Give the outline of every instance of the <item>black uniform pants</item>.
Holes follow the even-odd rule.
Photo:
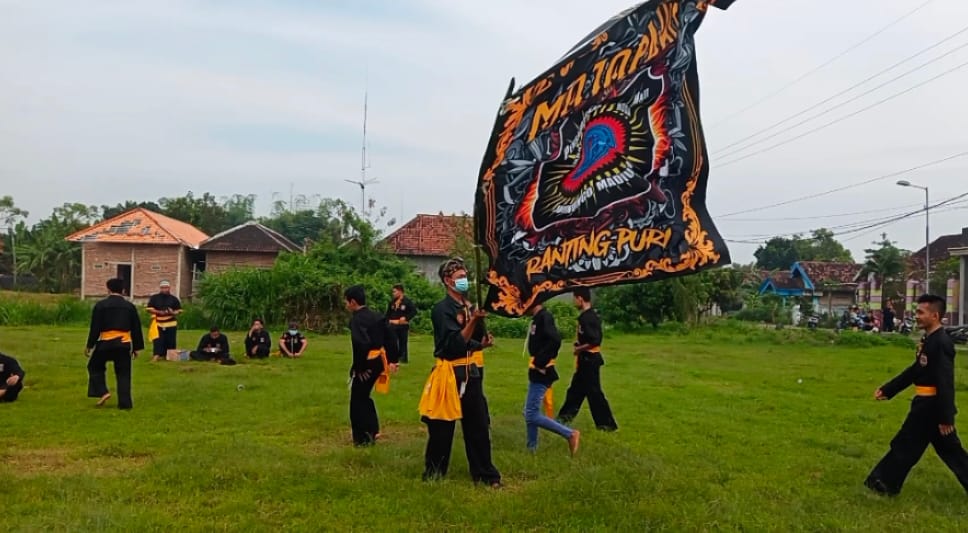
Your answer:
[[[955,475],[966,491],[968,491],[968,456],[955,431],[945,437],[941,435],[937,418],[934,413],[933,398],[916,398],[908,415],[901,428],[891,442],[889,451],[868,476],[866,483],[868,487],[891,494],[899,494],[908,474],[920,459],[929,444],[933,446],[936,452],[942,460]]]
[[[397,343],[399,358],[399,362],[404,363],[408,363],[408,348],[409,326],[405,326],[391,325],[389,329],[393,341]]]
[[[557,418],[563,422],[568,423],[577,416],[586,397],[595,424],[598,429],[609,430],[617,430],[617,425],[611,411],[610,406],[602,390],[600,374],[601,367],[604,363],[600,355],[583,353],[579,357],[579,363],[566,394],[566,399],[559,411]]]
[[[466,455],[472,480],[488,484],[499,483],[502,476],[492,462],[490,434],[489,429],[490,421],[487,402],[483,392],[483,380],[479,378],[471,378],[467,383],[464,395],[461,399],[462,416],[461,423]],[[429,435],[425,456],[424,479],[432,479],[445,476],[448,472],[456,421],[429,420],[425,418]]]
[[[370,376],[364,380],[353,377],[351,386],[350,403],[350,419],[354,444],[358,446],[371,444],[375,441],[375,437],[380,431],[379,422],[375,406],[371,396],[374,386],[383,370],[383,364],[381,359],[370,359],[367,364],[367,368],[370,372]]]
[[[153,355],[155,356],[166,357],[168,350],[177,348],[177,325],[176,327],[162,328],[158,328],[159,337],[153,341]]]
[[[109,392],[106,382],[106,362],[113,362],[117,388],[118,405],[120,409],[131,409],[133,406],[131,392],[131,379],[132,357],[130,345],[121,345],[121,347],[104,348],[100,347],[96,348],[90,358],[87,364],[89,375],[88,397],[95,398],[100,398]]]
[[[0,398],[0,403],[10,403],[16,401],[20,393],[23,389],[23,378],[21,378],[16,385],[12,386],[6,386],[4,383],[4,387],[5,393]]]

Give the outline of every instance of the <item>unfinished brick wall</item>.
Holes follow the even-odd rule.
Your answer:
[[[173,245],[83,243],[83,262],[84,276],[82,294],[86,298],[107,296],[106,283],[108,279],[118,276],[118,264],[132,265],[132,273],[133,285],[131,298],[138,301],[146,300],[153,294],[157,293],[161,280],[169,280],[172,285],[172,292],[184,299],[191,295],[191,267],[183,246]]]
[[[234,268],[241,267],[270,268],[274,265],[277,255],[273,253],[245,252],[207,251],[205,254],[205,263],[206,273],[215,274]]]

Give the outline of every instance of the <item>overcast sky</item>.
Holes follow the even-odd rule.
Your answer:
[[[633,3],[627,0],[490,0],[484,3],[459,0],[112,0],[0,0],[0,194],[9,194],[37,220],[64,202],[107,204],[210,191],[217,196],[256,194],[260,214],[266,214],[274,197],[288,199],[290,191],[360,202],[357,187],[342,180],[359,178],[363,93],[369,85],[369,128],[372,195],[396,217],[407,219],[418,213],[471,211],[478,169],[498,105],[512,75],[521,83],[540,73],[595,26]],[[846,120],[776,148],[772,146],[901,92],[968,61],[968,31],[858,88],[745,143],[730,145],[861,81],[887,67],[966,28],[968,1],[934,0],[919,11],[795,84],[789,84],[921,5],[925,0],[738,0],[728,11],[712,10],[697,36],[703,119],[711,156],[708,205],[714,217],[807,195],[913,167],[968,150],[966,88],[968,66]],[[740,240],[879,219],[918,208],[924,194],[894,185],[894,177],[865,186],[765,211],[715,219],[725,238]],[[933,201],[968,192],[968,156],[902,176],[930,188]],[[885,228],[891,238],[910,250],[923,246],[924,217],[915,217]],[[932,214],[932,234],[957,233],[968,224],[968,208]],[[836,109],[826,110],[954,49],[948,56]],[[880,232],[845,235],[857,259]],[[750,262],[755,245],[731,243],[735,262]],[[738,157],[769,148],[766,152],[731,163]],[[784,130],[816,115],[816,119],[788,131]]]

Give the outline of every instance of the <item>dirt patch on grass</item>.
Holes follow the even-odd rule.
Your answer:
[[[150,455],[119,456],[83,454],[75,450],[63,448],[44,448],[46,449],[10,450],[0,455],[0,462],[14,476],[26,477],[42,475],[56,475],[60,476],[83,475],[98,477],[109,477],[125,475],[136,469],[141,469],[151,461]]]

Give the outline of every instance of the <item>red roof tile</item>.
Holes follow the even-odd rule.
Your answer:
[[[831,262],[809,261],[801,261],[799,264],[816,287],[821,287],[825,285],[842,285],[855,283],[855,279],[864,267],[859,264],[848,262]]]
[[[449,256],[453,251],[455,244],[455,236],[462,233],[470,240],[473,240],[472,217],[468,216],[420,214],[386,237],[385,242],[393,253],[400,255],[439,257]]]
[[[143,208],[137,208],[67,236],[66,240],[74,242],[127,243],[154,244],[181,244],[195,249],[209,236],[191,225]]]

